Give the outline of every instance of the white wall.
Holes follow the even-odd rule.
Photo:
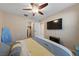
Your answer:
[[[44,32],[45,38],[49,38],[49,36],[59,37],[66,47],[71,48],[69,49],[74,49],[74,46],[77,42],[78,39],[79,41],[79,35],[78,37],[79,32],[78,27],[79,29],[79,23],[78,19],[79,21],[78,17],[79,19],[78,13],[79,15],[79,5],[75,5],[77,6],[73,6],[58,13],[54,15],[47,18],[47,20],[43,21],[45,29]],[[47,25],[47,22],[55,19],[59,19],[57,18],[62,18],[62,30],[47,30],[47,26],[46,28]],[[78,43],[79,43],[79,42],[78,42]]]
[[[0,43],[1,41],[1,36],[2,28],[3,18],[3,14],[4,13],[0,12]]]
[[[12,41],[20,40],[26,38],[27,38],[27,25],[30,25],[27,23],[31,20],[25,17],[20,16],[12,14],[2,11],[0,13],[0,33],[1,35],[1,31],[2,27],[6,26],[9,27],[10,31],[11,30],[12,37]],[[1,21],[2,21],[2,22],[1,23]],[[2,25],[2,26],[1,27],[1,25]],[[1,37],[1,36],[0,35],[0,37]]]

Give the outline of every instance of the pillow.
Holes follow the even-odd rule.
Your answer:
[[[21,51],[21,47],[16,47],[12,49],[9,55],[10,56],[20,56]]]
[[[21,52],[21,56],[30,56],[31,55],[28,49],[26,41],[28,40],[26,39],[22,39],[24,40],[20,40],[16,41],[21,43],[21,49],[22,47]]]
[[[12,42],[11,49],[12,49],[19,46],[21,47],[21,43],[19,42],[14,42],[13,44]]]
[[[20,42],[16,42],[12,44],[11,49],[9,55],[10,56],[19,56],[21,52],[21,43]]]
[[[0,56],[8,56],[8,55],[10,51],[10,46],[3,43],[1,43],[0,52]]]

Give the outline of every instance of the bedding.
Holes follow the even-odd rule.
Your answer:
[[[38,36],[35,36],[34,40],[36,41],[44,47],[46,48],[52,53],[56,56],[73,56],[73,54],[69,49],[64,46],[57,43],[44,38],[37,35]]]
[[[19,40],[15,42],[12,44],[10,55],[11,56],[29,56],[30,54],[27,48],[26,40]]]
[[[13,56],[17,55],[26,56],[31,54],[28,52],[28,51],[25,40],[19,40],[17,43],[17,41],[14,43],[12,43],[12,38],[11,33],[9,28],[5,26],[2,30],[1,41],[2,42],[2,46],[0,48],[0,57],[2,55],[6,55],[4,56],[8,55],[15,55]],[[10,53],[11,54],[9,54],[9,53]]]
[[[0,52],[0,56],[8,56],[10,50],[10,46],[3,43],[1,43]]]
[[[37,42],[33,39],[31,38],[27,38],[29,39],[25,39],[27,40],[27,44],[28,50],[29,50],[31,55],[34,56],[54,56],[54,54],[49,51],[44,47]]]
[[[15,42],[13,43],[12,43],[10,51],[9,56],[20,56],[21,52],[22,47],[21,49],[21,43],[19,42]]]
[[[10,56],[20,56],[21,51],[21,47],[16,47],[12,49],[9,55]]]
[[[30,56],[31,54],[30,55],[29,51],[27,47],[27,42],[26,44],[27,40],[28,39],[23,39],[25,40],[19,40],[15,42],[20,42],[21,47],[22,49],[21,50],[21,54],[19,55],[24,56]]]
[[[11,47],[11,45],[6,45],[8,44],[1,43],[0,52],[0,56],[9,56],[7,55],[12,56],[29,56],[30,54],[27,48],[26,41],[27,40],[20,40],[20,41],[13,43]]]
[[[11,49],[11,50],[17,47],[21,47],[21,43],[19,42],[14,42],[13,44],[12,42]]]

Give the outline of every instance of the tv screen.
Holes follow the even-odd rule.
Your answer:
[[[52,21],[47,22],[47,29],[51,30],[56,29],[62,29],[62,18],[59,18],[61,19],[57,19]]]

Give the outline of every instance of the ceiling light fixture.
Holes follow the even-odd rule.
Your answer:
[[[33,14],[34,13],[38,13],[38,11],[39,11],[37,6],[34,6],[32,9]]]

